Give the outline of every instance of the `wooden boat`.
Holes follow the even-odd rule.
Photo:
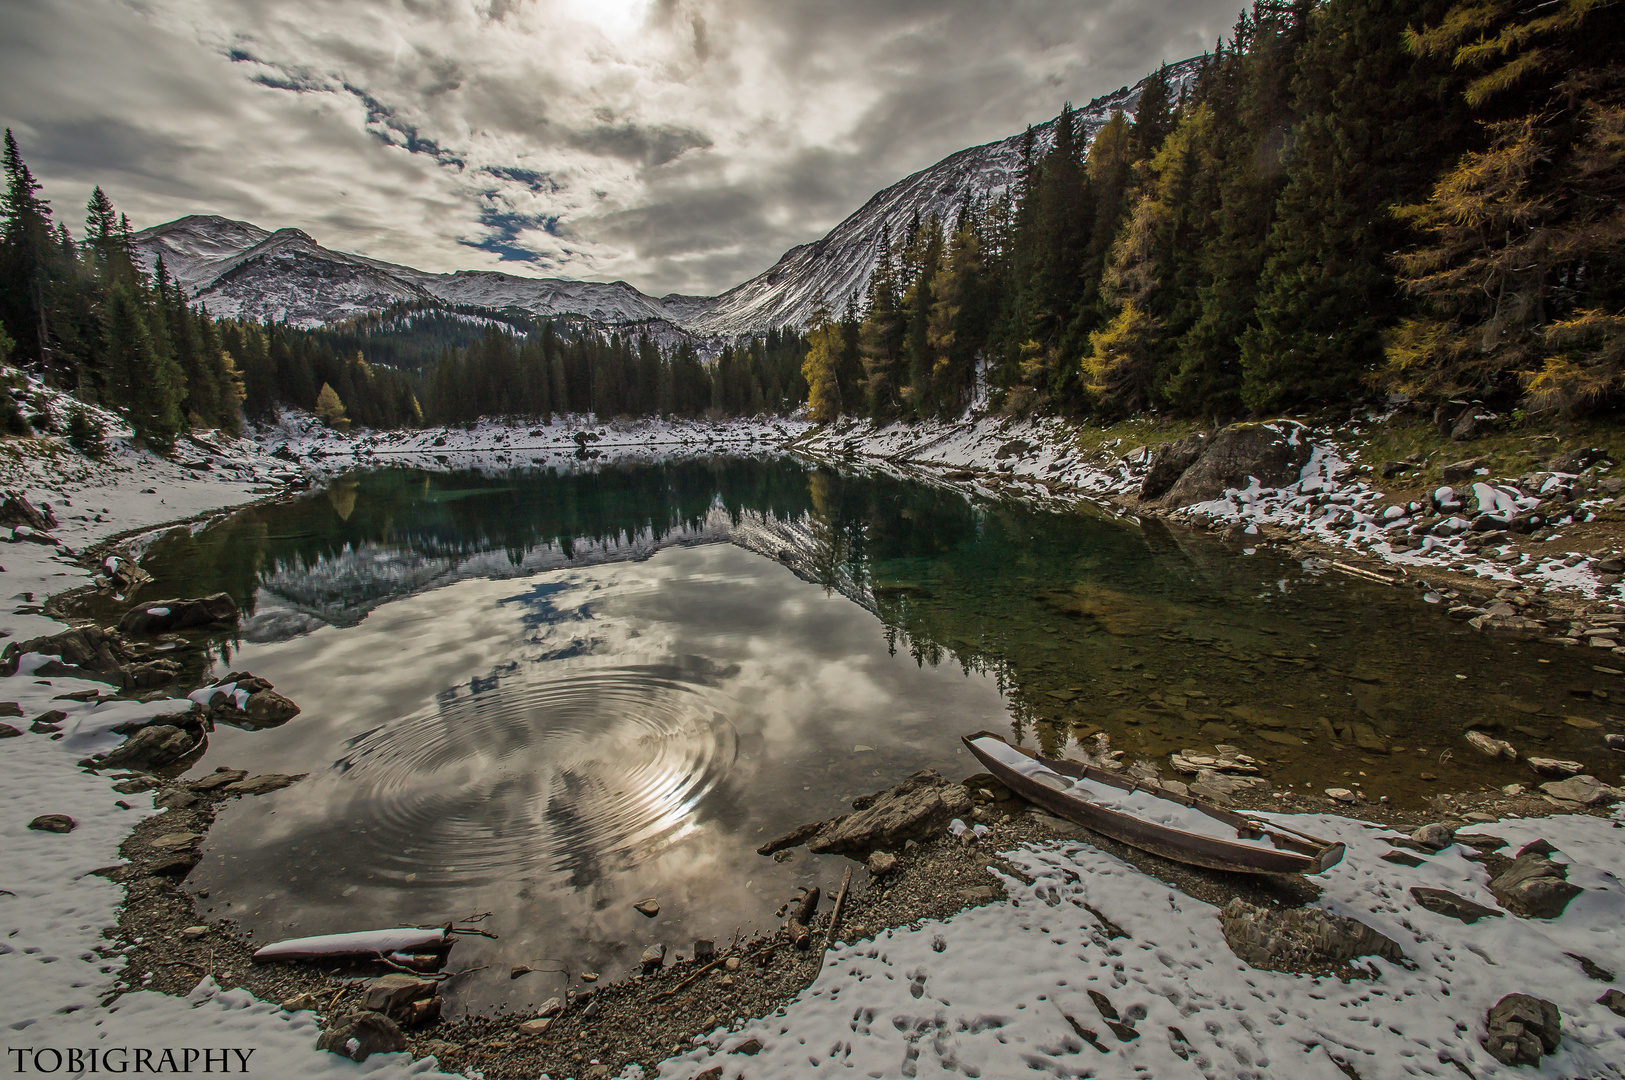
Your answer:
[[[1143,786],[1132,779],[1077,762],[1044,758],[989,731],[981,731],[961,737],[968,748],[1000,782],[1028,801],[1103,836],[1177,862],[1222,871],[1253,874],[1310,874],[1323,872],[1341,861],[1345,845],[1315,838],[1275,823],[1233,812],[1204,801],[1154,787]],[[1093,801],[1082,787],[1067,787],[1067,782],[1084,781],[1123,793],[1126,800],[1137,794],[1142,804],[1148,797],[1166,804],[1164,816],[1176,822],[1183,817],[1185,828]],[[997,741],[999,747],[990,746],[985,740]]]

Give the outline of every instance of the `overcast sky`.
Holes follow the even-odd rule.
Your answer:
[[[769,267],[787,247],[818,238],[880,188],[961,148],[1002,137],[1138,79],[1158,64],[1203,52],[1234,23],[1240,0],[331,0],[4,0],[0,16],[0,122],[11,127],[59,213],[78,233],[90,188],[99,182],[139,228],[191,213],[217,213],[270,228],[301,227],[326,246],[436,271],[493,267],[527,275],[628,281],[647,292],[717,293]]]

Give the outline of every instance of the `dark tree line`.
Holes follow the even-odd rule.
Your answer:
[[[793,412],[807,397],[800,369],[805,346],[797,333],[775,331],[738,346],[728,346],[708,365],[690,343],[662,349],[650,336],[580,334],[568,338],[550,321],[523,338],[499,325],[489,325],[480,341],[460,350],[446,349],[427,378],[428,414],[435,423],[458,423],[493,415],[547,416],[564,413],[595,414],[600,417],[703,416],[726,417]]]
[[[811,329],[806,367],[813,415],[866,414],[884,418],[951,415],[965,406],[982,363],[997,403],[1012,412],[1055,411],[1106,418],[1154,409],[1207,418],[1339,405],[1393,390],[1430,403],[1467,395],[1533,407],[1617,409],[1625,382],[1625,103],[1620,0],[1556,0],[1532,7],[1507,0],[1258,0],[1178,95],[1163,70],[1149,80],[1133,116],[1113,115],[1088,146],[1069,107],[1043,150],[1029,130],[1019,182],[992,204],[963,205],[952,222],[925,219],[889,241],[865,298]]]

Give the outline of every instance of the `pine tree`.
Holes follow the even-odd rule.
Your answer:
[[[38,196],[41,186],[23,160],[12,130],[7,128],[4,137],[3,165],[7,189],[0,199],[0,320],[10,331],[18,357],[25,362],[46,363],[51,357],[50,327],[46,311],[46,295],[51,285],[52,269],[61,251],[53,239],[50,205]]]
[[[1292,175],[1281,196],[1268,241],[1269,255],[1259,287],[1258,321],[1242,337],[1243,401],[1257,413],[1292,405],[1348,400],[1365,391],[1382,358],[1382,333],[1402,314],[1388,254],[1402,245],[1404,225],[1391,213],[1395,206],[1425,197],[1439,159],[1460,150],[1466,119],[1459,96],[1449,91],[1448,69],[1436,59],[1417,56],[1404,46],[1403,32],[1411,20],[1438,18],[1445,6],[1438,0],[1331,0],[1317,15],[1294,82],[1294,108],[1302,117],[1293,139]]]

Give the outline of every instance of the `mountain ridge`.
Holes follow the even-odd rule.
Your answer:
[[[193,300],[206,304],[212,314],[311,327],[373,313],[395,304],[413,302],[477,308],[538,318],[575,317],[611,330],[648,331],[665,344],[686,338],[714,344],[776,329],[803,327],[821,305],[838,312],[852,295],[861,299],[880,254],[882,237],[901,235],[915,215],[950,221],[967,200],[994,200],[1017,180],[1025,132],[957,151],[881,190],[822,237],[790,248],[771,267],[716,296],[647,295],[624,281],[600,282],[519,276],[491,270],[463,270],[438,274],[326,248],[297,227],[273,230],[216,215],[189,215],[134,233],[136,253],[149,270],[160,259]],[[1146,80],[1098,98],[1075,113],[1086,145],[1114,111],[1133,112]],[[1193,78],[1203,58],[1192,58],[1166,67],[1174,95]],[[1058,117],[1032,127],[1036,148],[1042,152],[1052,140]]]

